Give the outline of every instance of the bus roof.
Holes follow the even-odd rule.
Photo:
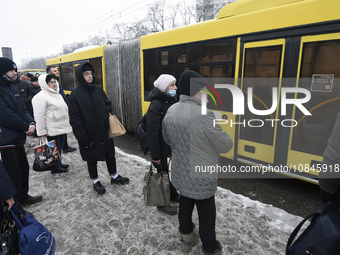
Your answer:
[[[275,30],[296,27],[324,22],[340,21],[340,5],[337,0],[239,0],[223,7],[215,19],[160,32],[141,37],[142,49],[147,49],[172,45],[222,38]]]

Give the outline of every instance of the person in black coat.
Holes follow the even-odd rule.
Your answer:
[[[116,168],[115,149],[113,139],[108,139],[109,119],[109,114],[112,110],[110,101],[101,87],[95,84],[94,77],[94,69],[90,63],[85,63],[76,67],[75,73],[79,85],[70,95],[68,99],[70,122],[75,136],[78,141],[81,156],[84,161],[87,161],[88,169],[90,177],[93,181],[93,189],[99,194],[104,194],[106,190],[98,179],[97,161],[106,161],[108,171],[111,176],[111,184],[127,184],[130,179],[118,175]]]
[[[35,95],[41,91],[41,89],[38,82],[38,77],[34,76],[30,78],[30,83],[31,89],[34,93],[34,95]]]
[[[168,109],[175,101],[177,88],[176,85],[176,79],[172,75],[162,74],[158,78],[154,83],[155,88],[148,94],[147,100],[151,102],[146,115],[146,129],[149,148],[154,167],[156,167],[158,172],[160,172],[161,168],[168,173],[169,169],[167,160],[171,155],[171,147],[164,142],[162,134],[162,121]],[[172,215],[177,214],[177,208],[170,206],[157,206],[157,209],[165,213]],[[170,201],[179,201],[179,194],[170,182]]]
[[[10,59],[1,56],[0,61],[0,144],[0,151],[3,164],[6,170],[17,190],[18,191],[14,197],[14,200],[24,205],[37,203],[43,199],[40,195],[32,197],[28,194],[29,188],[29,165],[27,159],[25,150],[23,146],[26,140],[26,135],[32,135],[35,130],[35,122],[28,112],[23,101],[12,84],[13,84],[17,77],[17,68],[15,63]]]
[[[18,78],[17,78],[13,85],[19,93],[25,105],[27,110],[32,117],[33,115],[33,109],[31,103],[31,101],[34,95],[36,94],[29,82],[28,82],[25,80]]]

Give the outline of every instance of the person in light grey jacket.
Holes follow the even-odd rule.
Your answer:
[[[171,146],[172,152],[171,181],[174,186],[180,193],[179,216],[179,230],[181,237],[181,251],[184,253],[189,253],[194,245],[198,242],[198,233],[192,220],[192,214],[195,203],[197,208],[199,219],[199,233],[202,243],[202,250],[204,254],[221,254],[222,246],[216,239],[215,225],[216,219],[216,209],[214,195],[217,189],[217,174],[203,171],[210,166],[217,166],[219,153],[226,153],[232,148],[233,144],[232,140],[228,134],[222,130],[218,124],[214,126],[214,115],[212,111],[207,110],[207,115],[201,115],[201,97],[205,92],[196,86],[190,87],[190,79],[197,78],[204,83],[205,79],[200,74],[189,70],[181,74],[178,84],[180,99],[178,103],[171,106],[168,111],[163,121],[163,137],[165,142]],[[202,89],[205,85],[198,84]]]

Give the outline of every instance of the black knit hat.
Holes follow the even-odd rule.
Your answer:
[[[94,69],[90,63],[85,63],[82,68],[82,72],[88,71],[92,71],[94,74]]]
[[[30,78],[30,79],[31,84],[33,82],[38,81],[38,77],[34,76]]]
[[[194,96],[197,92],[201,91],[200,90],[199,86],[191,86],[190,88],[190,78],[205,78],[198,74],[198,73],[191,70],[190,70],[183,72],[180,77],[178,82],[179,94],[181,95]]]
[[[10,59],[5,57],[0,57],[0,77],[1,77],[7,73],[7,72],[13,70],[14,68],[17,73],[17,67],[15,63]]]

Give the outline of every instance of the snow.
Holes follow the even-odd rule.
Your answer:
[[[103,195],[97,195],[92,188],[92,182],[89,178],[86,163],[82,160],[78,150],[71,153],[63,154],[63,163],[70,164],[69,172],[65,174],[52,174],[48,172],[30,172],[30,195],[36,195],[40,194],[44,197],[43,201],[37,204],[25,207],[26,210],[32,212],[36,219],[45,225],[52,233],[56,240],[56,254],[106,255],[111,254],[148,254],[161,255],[180,254],[180,242],[178,238],[178,215],[172,216],[160,212],[154,207],[144,206],[142,190],[144,184],[143,177],[149,166],[149,162],[138,156],[126,153],[116,147],[117,170],[119,174],[130,178],[130,183],[122,186],[111,185],[105,162],[98,162],[99,179],[106,188],[107,192]],[[233,193],[226,189],[218,188],[215,198],[217,211],[216,227],[217,239],[223,244],[223,254],[238,255],[247,255],[284,254],[286,243],[291,232],[303,218],[288,213],[281,209]],[[71,147],[78,147],[74,135],[68,135],[68,142]],[[202,254],[200,241],[197,246],[193,248],[191,254]],[[33,153],[31,149],[27,155],[31,167],[33,163]],[[193,222],[198,226],[197,210],[194,210]],[[27,142],[36,142],[37,139],[29,138]]]

